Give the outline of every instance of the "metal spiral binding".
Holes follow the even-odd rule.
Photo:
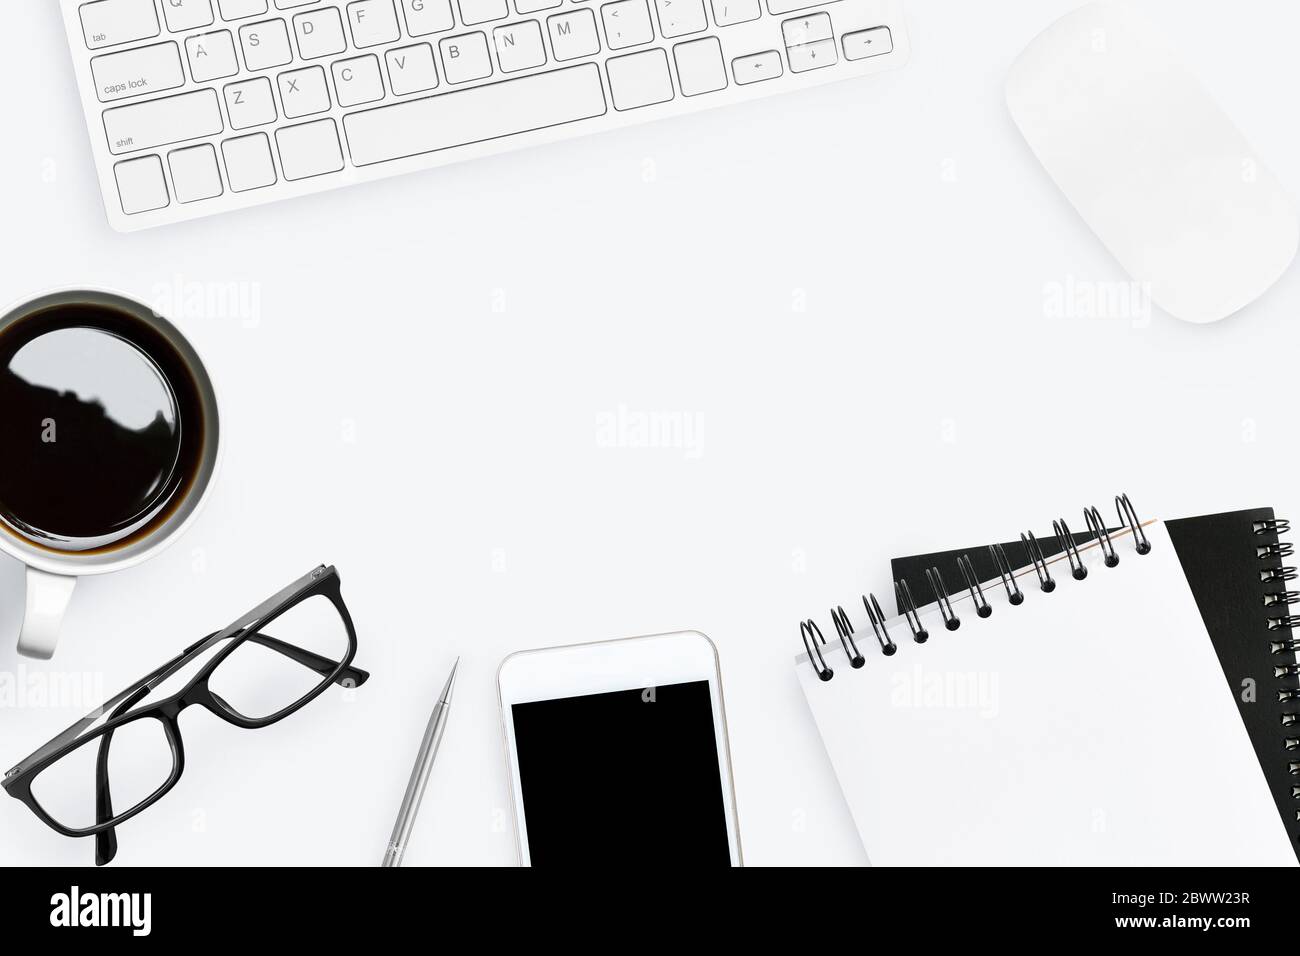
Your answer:
[[[1300,591],[1281,590],[1266,592],[1261,599],[1263,607],[1280,609],[1281,613],[1273,613],[1266,617],[1267,631],[1287,631],[1282,640],[1270,640],[1270,652],[1275,655],[1291,655],[1291,661],[1274,665],[1273,678],[1280,683],[1277,689],[1277,702],[1284,704],[1300,703],[1300,687],[1296,686],[1300,671],[1296,657],[1300,652],[1300,638],[1290,632],[1300,626],[1300,615],[1287,613],[1286,609],[1300,602]],[[1278,541],[1256,547],[1256,556],[1262,561],[1275,561],[1295,555],[1295,549],[1290,542]],[[1261,569],[1260,578],[1266,585],[1294,580],[1298,577],[1295,567],[1275,566]],[[1288,533],[1291,526],[1287,519],[1272,519],[1253,523],[1255,535]],[[1283,729],[1300,727],[1300,711],[1291,705],[1280,713],[1280,724]],[[1300,737],[1283,735],[1282,750],[1288,754],[1300,749]],[[1288,774],[1295,776],[1300,775],[1300,762],[1293,759],[1287,763]],[[1300,787],[1292,786],[1292,799],[1300,802]],[[1296,821],[1300,823],[1300,805],[1296,811]]]
[[[1053,528],[1058,540],[1063,544],[1070,565],[1072,577],[1076,580],[1082,580],[1087,577],[1088,571],[1084,565],[1078,548],[1064,519],[1053,520]]]
[[[916,643],[923,644],[928,640],[929,634],[920,621],[909,586],[905,580],[900,580],[895,582],[896,599],[906,618]]]
[[[953,610],[951,604],[948,593],[940,572],[937,567],[932,567],[926,570],[926,577],[931,589],[934,594],[947,630],[954,631],[960,627],[960,619]]]
[[[1004,587],[1007,591],[1009,604],[1017,606],[1024,602],[1024,595],[1019,586],[1004,550],[1000,544],[989,545],[989,551],[996,565]]]
[[[1145,534],[1135,510],[1127,494],[1121,494],[1115,498],[1116,506],[1122,520],[1126,522],[1133,534],[1136,544],[1136,550],[1139,555],[1147,555],[1151,549],[1151,545]]]
[[[832,680],[833,672],[826,663],[824,656],[821,650],[821,645],[825,645],[825,639],[818,626],[813,620],[810,619],[800,624],[801,636],[808,653],[810,660],[816,659],[815,665],[820,680],[825,681]]]
[[[829,681],[835,676],[825,657],[826,640],[814,619],[800,622],[800,633],[807,655],[821,681]],[[898,605],[916,644],[925,644],[931,637],[922,620],[908,581],[900,579],[893,582]],[[932,566],[924,572],[946,630],[955,631],[962,625],[939,567]],[[977,617],[988,618],[994,610],[986,596],[970,556],[962,553],[955,560]],[[1085,520],[1107,568],[1114,568],[1121,561],[1115,543],[1096,507],[1084,508]],[[1011,607],[1027,601],[1003,546],[996,543],[987,547]],[[856,643],[854,627],[842,605],[834,607],[830,615],[851,668],[865,667],[867,660]],[[1041,592],[1050,593],[1058,587],[1040,543],[1030,530],[1019,535],[1036,575]],[[1149,554],[1152,548],[1129,496],[1121,494],[1114,499],[1119,520],[1133,536],[1134,549],[1138,555]],[[892,656],[899,650],[886,626],[886,616],[874,594],[863,594],[861,600],[883,655]],[[1065,519],[1055,519],[1052,526],[1075,580],[1087,579],[1089,571]],[[1265,595],[1264,605],[1284,608],[1300,602],[1300,591],[1280,591]],[[1267,583],[1293,580],[1300,575],[1294,567],[1261,569],[1261,580]],[[1292,546],[1279,543],[1258,546],[1257,553],[1261,560],[1287,557],[1294,553]],[[1300,614],[1270,617],[1269,629],[1280,630],[1300,626]],[[1255,523],[1255,534],[1287,531],[1291,525],[1280,519]],[[1300,637],[1272,642],[1273,653],[1300,652]],[[1278,701],[1300,701],[1300,688],[1280,688]],[[1278,666],[1275,677],[1300,677],[1300,665]],[[1300,711],[1283,715],[1284,726],[1300,725]],[[1300,761],[1294,772],[1300,776]],[[1300,785],[1295,790],[1300,801]]]
[[[885,623],[885,616],[874,594],[864,595],[862,599],[873,629],[881,646],[882,653],[887,656],[891,656],[897,652],[897,646],[890,636]]]
[[[1056,582],[1052,577],[1042,550],[1035,536],[1030,532],[1021,533],[1020,538],[1033,565],[1040,583],[1040,589],[1045,593],[1052,593],[1056,587]]]
[[[991,616],[993,610],[990,604],[986,600],[971,561],[968,555],[963,554],[958,558],[957,563],[965,581],[978,617],[985,618]]]
[[[1114,568],[1120,560],[1105,524],[1102,520],[1100,513],[1095,506],[1091,506],[1084,511],[1086,522],[1095,539],[1099,541],[1102,549],[1105,567]]]
[[[831,611],[832,618],[846,655],[849,657],[851,666],[855,669],[861,668],[865,663],[865,658],[858,649],[853,637],[854,629],[841,605]]]

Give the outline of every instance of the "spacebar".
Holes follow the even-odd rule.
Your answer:
[[[353,164],[363,166],[554,126],[603,115],[606,104],[598,66],[592,62],[581,65],[354,113],[343,118]]]

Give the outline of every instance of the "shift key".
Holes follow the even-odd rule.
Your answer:
[[[218,134],[224,129],[218,98],[214,89],[205,89],[135,104],[108,109],[102,115],[111,154],[120,154]]]

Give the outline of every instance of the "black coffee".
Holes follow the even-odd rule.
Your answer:
[[[204,421],[199,386],[187,362],[157,329],[126,312],[101,304],[63,304],[37,311],[0,330],[0,520],[32,543],[54,550],[84,552],[122,547],[150,533],[180,505],[200,468],[204,441]]]

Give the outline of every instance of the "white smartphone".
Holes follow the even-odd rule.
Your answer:
[[[713,642],[696,631],[518,652],[504,659],[497,676],[520,865],[629,865],[649,859],[679,864],[743,865],[718,658]]]

